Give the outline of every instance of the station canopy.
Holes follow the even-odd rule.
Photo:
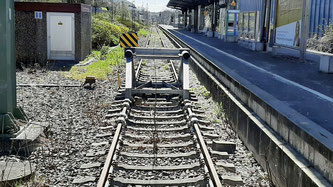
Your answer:
[[[215,2],[217,2],[220,0],[170,0],[167,6],[167,7],[175,9],[184,10],[188,9],[192,9],[197,6],[200,5],[206,6]]]

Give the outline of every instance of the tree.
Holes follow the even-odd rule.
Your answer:
[[[108,2],[104,0],[93,0],[91,4],[92,8],[93,7],[96,15],[97,11],[97,8],[105,6],[106,7],[108,7]]]

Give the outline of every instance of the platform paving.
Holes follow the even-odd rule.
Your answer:
[[[306,126],[306,124],[301,127],[305,131],[310,132],[313,130],[324,132],[325,137],[317,137],[319,140],[323,138],[326,139],[328,134],[332,140],[333,128],[333,74],[325,74],[319,72],[319,64],[314,62],[301,62],[295,58],[281,56],[277,57],[272,56],[271,53],[263,52],[255,52],[240,46],[236,43],[228,43],[216,38],[208,38],[202,34],[194,33],[169,27],[168,29],[181,39],[214,63],[240,83],[247,86],[251,91],[284,115],[289,118],[295,117],[289,113],[288,108],[290,108],[317,124],[319,126]],[[273,97],[274,101],[267,97],[267,93]],[[326,142],[327,147],[332,147],[332,141],[328,146]],[[281,102],[276,103],[275,99]],[[284,107],[281,103],[285,104]]]

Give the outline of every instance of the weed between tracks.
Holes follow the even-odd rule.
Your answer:
[[[140,36],[147,37],[150,33],[150,32],[144,29],[140,29],[138,32],[139,37]]]
[[[190,91],[195,92],[199,92],[199,95],[206,97],[204,98],[207,99],[211,96],[210,91],[207,90],[206,87],[202,86],[199,87],[201,88],[195,87],[190,88]]]

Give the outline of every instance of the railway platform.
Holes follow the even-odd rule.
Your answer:
[[[173,33],[204,55],[227,73],[231,75],[241,83],[245,85],[253,85],[258,88],[251,90],[259,96],[264,96],[263,92],[272,96],[284,104],[311,120],[330,133],[333,133],[333,127],[331,123],[333,120],[332,112],[333,114],[333,75],[321,73],[319,71],[319,64],[314,62],[300,62],[296,59],[285,57],[274,57],[269,53],[255,52],[240,46],[236,43],[224,42],[215,38],[209,38],[203,35],[173,28],[169,28]],[[288,114],[287,110],[283,111],[285,107],[276,106],[282,112]],[[274,100],[266,100],[269,103]]]
[[[176,36],[216,65],[223,71],[265,103],[290,121],[286,128],[280,125],[279,119],[275,119],[275,130],[282,136],[284,140],[292,144],[308,160],[316,166],[323,172],[328,171],[329,173],[324,174],[328,180],[333,180],[328,168],[330,168],[325,161],[332,159],[333,141],[333,128],[332,124],[333,116],[333,82],[332,75],[319,72],[319,64],[314,62],[301,62],[297,59],[281,56],[274,56],[269,53],[251,51],[238,45],[237,43],[227,43],[215,38],[209,38],[201,34],[193,33],[168,26],[163,26]],[[265,121],[273,126],[273,119],[270,111],[263,111],[267,108],[259,108],[253,111]],[[294,133],[299,137],[304,137],[295,141]],[[311,138],[304,136],[301,134],[308,134]],[[318,151],[324,146],[324,151]],[[299,130],[295,130],[295,124]],[[250,99],[246,102],[251,103]]]

